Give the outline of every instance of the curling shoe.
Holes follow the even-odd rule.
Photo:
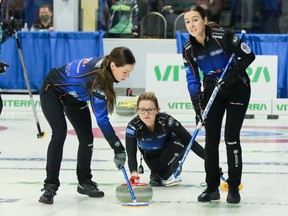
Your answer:
[[[214,189],[212,189],[208,187],[208,188],[205,189],[198,197],[198,202],[209,202],[213,200],[218,200],[220,199],[220,195],[219,190],[218,188]]]
[[[90,197],[102,197],[104,196],[104,192],[99,190],[98,185],[95,181],[94,183],[91,179],[87,179],[81,183],[79,183],[77,188],[77,192],[81,194],[88,195]]]
[[[57,189],[58,191],[58,186],[55,184],[45,184],[43,189],[41,189],[41,191],[45,191],[41,197],[40,196],[39,202],[47,204],[53,204],[54,200],[53,199],[56,194]]]
[[[159,173],[151,172],[150,177],[150,179],[149,184],[153,187],[159,187],[164,186],[163,181],[159,175],[157,174]]]
[[[173,173],[167,180],[163,180],[163,185],[167,186],[168,187],[179,185],[182,181],[182,180],[179,175],[176,177],[175,178]]]
[[[238,187],[232,187],[228,189],[228,193],[227,197],[226,202],[232,204],[238,204],[241,200],[241,199]]]

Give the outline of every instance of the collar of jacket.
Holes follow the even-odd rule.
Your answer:
[[[205,44],[209,42],[211,38],[211,28],[207,26],[205,26],[205,40],[204,42]],[[192,46],[201,46],[200,43],[197,42],[196,38],[190,35],[189,38],[190,42]]]

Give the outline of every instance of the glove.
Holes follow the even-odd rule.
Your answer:
[[[195,110],[196,115],[195,118],[196,124],[197,126],[200,120],[203,125],[204,121],[203,123],[202,113],[202,110],[201,109],[196,109],[198,110]]]
[[[6,63],[1,61],[0,62],[0,73],[5,73],[6,72],[6,68],[10,66]]]
[[[118,137],[116,137],[116,140],[112,143],[110,143],[111,146],[114,150],[114,155],[115,153],[114,159],[114,163],[115,163],[117,168],[119,169],[117,170],[121,170],[124,165],[126,160],[126,156],[125,149]]]
[[[117,170],[120,170],[124,167],[126,159],[126,154],[124,150],[123,152],[117,153],[115,154],[114,159],[114,163],[115,163],[117,168],[119,169]]]
[[[227,71],[224,76],[223,79],[225,82],[226,83],[232,82],[233,81],[239,78],[240,74],[241,76],[243,71],[239,68],[239,66],[237,65],[232,65]]]
[[[15,32],[21,29],[21,27],[16,19],[12,19],[12,20],[5,21],[1,27],[3,30],[2,35],[2,39],[1,43],[4,43],[9,37],[14,36],[12,35],[16,33]]]
[[[220,177],[224,175],[221,167],[219,167],[219,175]]]
[[[109,143],[111,147],[114,151],[114,161],[118,170],[120,170],[122,169],[124,165],[126,160],[126,156],[125,149],[118,137],[116,137],[114,142],[111,142]]]
[[[21,27],[17,19],[12,19],[8,26],[8,29],[7,30],[11,32],[11,35],[9,36],[11,36],[16,32],[22,29],[21,28]]]
[[[197,95],[191,98],[194,109],[196,114],[195,118],[196,124],[198,124],[200,120],[203,124],[204,122],[203,123],[202,112],[202,108],[201,103],[203,98],[203,94],[202,92]]]
[[[21,27],[18,21],[19,20],[17,20],[13,18],[9,23],[6,29],[5,30],[10,37],[16,32],[22,29],[21,28]]]

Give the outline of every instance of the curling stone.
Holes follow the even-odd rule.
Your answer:
[[[149,184],[143,183],[135,183],[131,185],[136,198],[137,202],[147,202],[151,200],[152,200],[153,192],[152,188]],[[128,188],[126,183],[122,183],[121,185],[117,186],[116,191],[116,199],[122,202],[131,202],[132,200],[131,195]]]
[[[130,98],[130,100],[127,100],[129,99],[117,102],[116,109],[116,114],[123,116],[128,116],[135,115],[136,113],[136,98],[133,98],[133,102]]]

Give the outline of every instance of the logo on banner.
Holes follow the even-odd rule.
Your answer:
[[[251,80],[251,82],[258,82],[261,76],[263,77],[266,83],[270,82],[271,79],[268,68],[266,67],[256,67],[256,69],[254,72],[253,69],[250,67],[249,66],[246,70]]]
[[[169,77],[173,76],[172,77],[172,80],[177,82],[178,80],[179,82],[179,74],[180,70],[185,70],[185,68],[184,66],[176,65],[167,65],[165,71],[161,71],[160,66],[158,65],[156,66],[155,67],[155,73],[157,81],[168,81]]]

